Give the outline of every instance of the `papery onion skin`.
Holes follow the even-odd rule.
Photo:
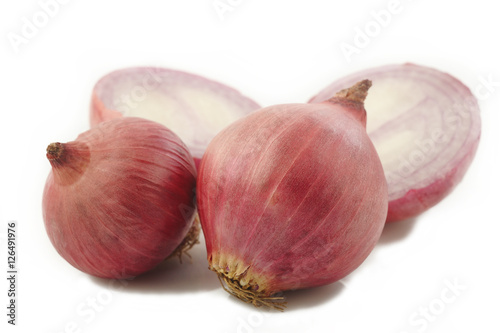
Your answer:
[[[350,85],[362,78],[368,78],[373,81],[373,86],[365,103],[372,120],[385,112],[395,115],[377,123],[375,127],[368,126],[368,133],[379,153],[387,178],[389,194],[389,206],[387,222],[395,222],[415,217],[438,203],[450,193],[463,178],[475,155],[479,143],[481,130],[480,110],[476,99],[468,88],[458,80],[450,75],[428,67],[408,63],[401,65],[388,65],[360,71],[335,81],[310,100],[311,103],[323,102],[331,93]],[[402,141],[399,137],[414,132],[414,140],[405,145],[390,147],[395,142]],[[441,141],[440,136],[446,139]]]
[[[387,213],[387,188],[382,166],[364,127],[366,114],[362,103],[338,97],[323,103],[277,105],[261,109],[230,125],[215,137],[208,147],[199,170],[197,199],[200,218],[206,241],[209,267],[229,284],[235,283],[237,288],[250,290],[252,294],[248,299],[236,292],[236,296],[255,305],[266,305],[265,298],[281,291],[325,285],[341,279],[361,264],[371,251],[380,236]]]
[[[134,277],[155,267],[173,252],[181,243],[193,224],[195,209],[196,172],[193,160],[186,147],[176,135],[162,125],[141,118],[120,118],[105,122],[81,135],[74,141],[63,144],[54,142],[47,148],[47,156],[52,166],[43,194],[43,216],[47,233],[58,253],[72,265],[82,271],[97,277],[122,279]]]
[[[258,104],[234,89],[225,85],[203,77],[189,73],[160,67],[131,67],[114,71],[101,78],[96,84],[93,90],[90,111],[91,127],[103,121],[124,116],[134,116],[156,121],[166,126],[179,136],[188,147],[197,165],[200,161],[206,147],[215,134],[234,121],[260,108]]]

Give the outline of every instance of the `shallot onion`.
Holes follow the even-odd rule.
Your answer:
[[[325,285],[341,279],[360,265],[372,250],[380,236],[387,213],[387,187],[381,163],[365,129],[366,115],[363,104],[370,82],[365,80],[320,104],[293,104],[270,106],[253,113],[227,127],[214,138],[207,148],[200,165],[197,196],[200,218],[206,241],[209,268],[217,273],[227,291],[246,302],[282,309],[284,305],[281,297],[272,296],[281,291]]]
[[[164,68],[148,67],[135,67],[115,71],[105,76],[98,81],[93,89],[90,118],[92,126],[109,119],[124,116],[131,116],[140,117],[159,122],[167,127],[177,134],[187,146],[198,164],[208,144],[215,134],[234,121],[255,110],[260,109],[259,105],[232,88],[202,77],[184,72]]]
[[[183,240],[193,241],[192,235],[187,232],[196,232],[196,225],[192,228],[196,209],[194,200],[196,180],[196,172],[193,160],[187,148],[175,134],[162,125],[143,119],[130,117],[109,120],[78,136],[77,140],[66,143],[51,143],[47,149],[47,156],[52,168],[46,183],[43,196],[43,215],[47,234],[58,253],[72,265],[82,271],[97,277],[108,278],[127,278],[136,276],[153,268],[178,249],[193,244],[186,244]]]
[[[383,164],[388,185],[389,206],[387,222],[398,221],[416,216],[441,201],[462,179],[473,159],[480,139],[480,113],[477,101],[469,89],[454,77],[434,69],[411,64],[385,66],[362,71],[337,80],[311,99],[312,103],[321,102],[328,99],[332,93],[349,86],[363,78],[368,78],[373,81],[373,87],[365,102],[370,118],[367,129]]]

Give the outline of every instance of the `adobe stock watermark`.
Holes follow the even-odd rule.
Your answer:
[[[475,98],[469,98],[459,103],[457,103],[446,109],[443,115],[443,127],[437,127],[429,131],[429,135],[424,139],[414,141],[415,148],[404,156],[400,157],[398,166],[396,170],[386,175],[389,181],[403,183],[410,179],[409,176],[419,168],[431,158],[446,149],[452,138],[447,130],[459,130],[461,126],[469,126],[471,114],[469,112],[470,108],[477,108],[477,102]],[[478,83],[472,90],[478,101],[484,101],[488,99],[500,89],[500,81],[495,81],[491,73],[487,76],[478,76]]]
[[[8,300],[7,307],[7,321],[9,325],[17,325],[18,309],[18,298],[19,288],[18,284],[19,276],[19,265],[18,263],[19,259],[18,255],[19,251],[18,245],[18,222],[13,220],[8,222],[6,227],[7,253],[7,270],[6,272],[8,284],[7,294]]]
[[[115,106],[117,111],[121,112],[123,115],[127,115],[134,109],[138,107],[140,103],[144,101],[152,91],[156,90],[162,83],[163,78],[152,70],[147,70],[145,75],[141,79],[140,84],[135,85],[130,89],[128,93],[124,93],[119,96],[117,96],[113,102]]]
[[[370,13],[371,20],[365,23],[363,27],[357,26],[354,27],[354,36],[351,42],[341,42],[339,46],[342,53],[347,62],[350,63],[354,55],[359,55],[362,50],[369,46],[373,39],[380,35],[383,29],[388,27],[391,23],[394,17],[402,12],[404,8],[400,0],[390,0],[385,9],[377,10],[379,11],[373,10]]]
[[[107,288],[100,290],[94,294],[87,297],[78,304],[75,309],[76,316],[65,323],[63,327],[54,332],[61,333],[81,333],[85,332],[85,327],[89,325],[113,302],[114,298],[113,291],[119,291],[125,288],[133,278],[129,279],[117,280],[116,279],[110,280],[108,282]]]
[[[57,16],[60,10],[61,6],[67,4],[71,0],[38,0],[38,10],[28,17],[24,16],[20,19],[21,23],[20,28],[17,32],[8,32],[6,36],[10,43],[15,53],[19,53],[21,45],[26,45],[38,35],[41,30],[47,26],[51,19]]]
[[[238,322],[236,329],[236,333],[251,333],[258,332],[260,327],[265,323],[265,319],[269,318],[272,314],[269,312],[265,312],[261,310],[259,311],[254,311],[250,312],[246,318],[239,317],[237,318]]]
[[[447,279],[443,281],[444,286],[436,297],[418,307],[418,309],[411,314],[408,319],[408,323],[411,328],[398,332],[401,333],[411,333],[415,332],[422,333],[427,331],[431,324],[438,320],[439,316],[449,311],[449,309],[458,299],[467,288],[467,287],[460,282],[457,278],[451,280]]]
[[[220,20],[223,21],[225,20],[225,15],[228,13],[232,12],[243,3],[243,0],[216,0],[214,1],[213,1],[212,5]]]
[[[487,100],[492,95],[496,92],[499,87],[500,89],[500,81],[494,81],[493,76],[494,75],[490,73],[487,77],[479,76],[478,79],[479,83],[474,87],[473,91],[478,100],[483,101]]]

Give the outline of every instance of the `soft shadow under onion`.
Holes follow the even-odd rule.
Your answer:
[[[189,252],[191,260],[184,254],[181,263],[177,257],[170,258],[162,263],[152,270],[134,278],[129,280],[123,280],[113,283],[121,291],[127,293],[184,293],[208,291],[220,288],[220,284],[215,274],[208,269],[205,244],[204,240],[200,238],[200,244],[195,245]],[[94,277],[90,277],[92,281],[96,284],[106,288],[110,286],[110,280]]]

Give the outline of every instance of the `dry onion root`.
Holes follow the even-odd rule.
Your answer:
[[[285,305],[282,297],[275,294],[283,291],[325,285],[341,279],[360,265],[372,250],[380,236],[387,213],[387,187],[381,163],[365,129],[366,117],[363,102],[371,83],[365,80],[322,103],[277,105],[261,109],[230,125],[217,135],[208,146],[199,169],[197,201],[203,231],[205,236],[210,269],[216,272],[229,293],[248,303],[280,309]]]
[[[189,252],[195,245],[200,243],[199,239],[199,235],[201,230],[198,214],[195,214],[195,219],[189,231],[179,246],[171,253],[167,259],[169,259],[173,257],[177,257],[182,264],[182,257],[183,255],[187,256],[191,261],[192,258]]]
[[[225,291],[234,296],[245,302],[253,305],[256,307],[261,307],[274,309],[279,311],[283,311],[287,308],[287,303],[283,296],[279,296],[275,294],[273,296],[269,296],[264,293],[260,293],[255,291],[250,288],[250,285],[244,287],[239,283],[239,279],[230,279],[227,275],[223,274],[218,274],[217,276],[222,287]]]
[[[461,181],[473,159],[479,142],[481,129],[480,120],[480,112],[477,101],[468,88],[455,78],[445,73],[426,67],[410,64],[377,67],[359,72],[337,80],[309,101],[315,104],[328,99],[334,92],[349,86],[366,77],[373,81],[373,86],[365,102],[370,118],[367,131],[375,146],[382,162],[388,184],[389,201],[388,222],[398,221],[416,216],[436,204],[449,194],[456,185]]]

